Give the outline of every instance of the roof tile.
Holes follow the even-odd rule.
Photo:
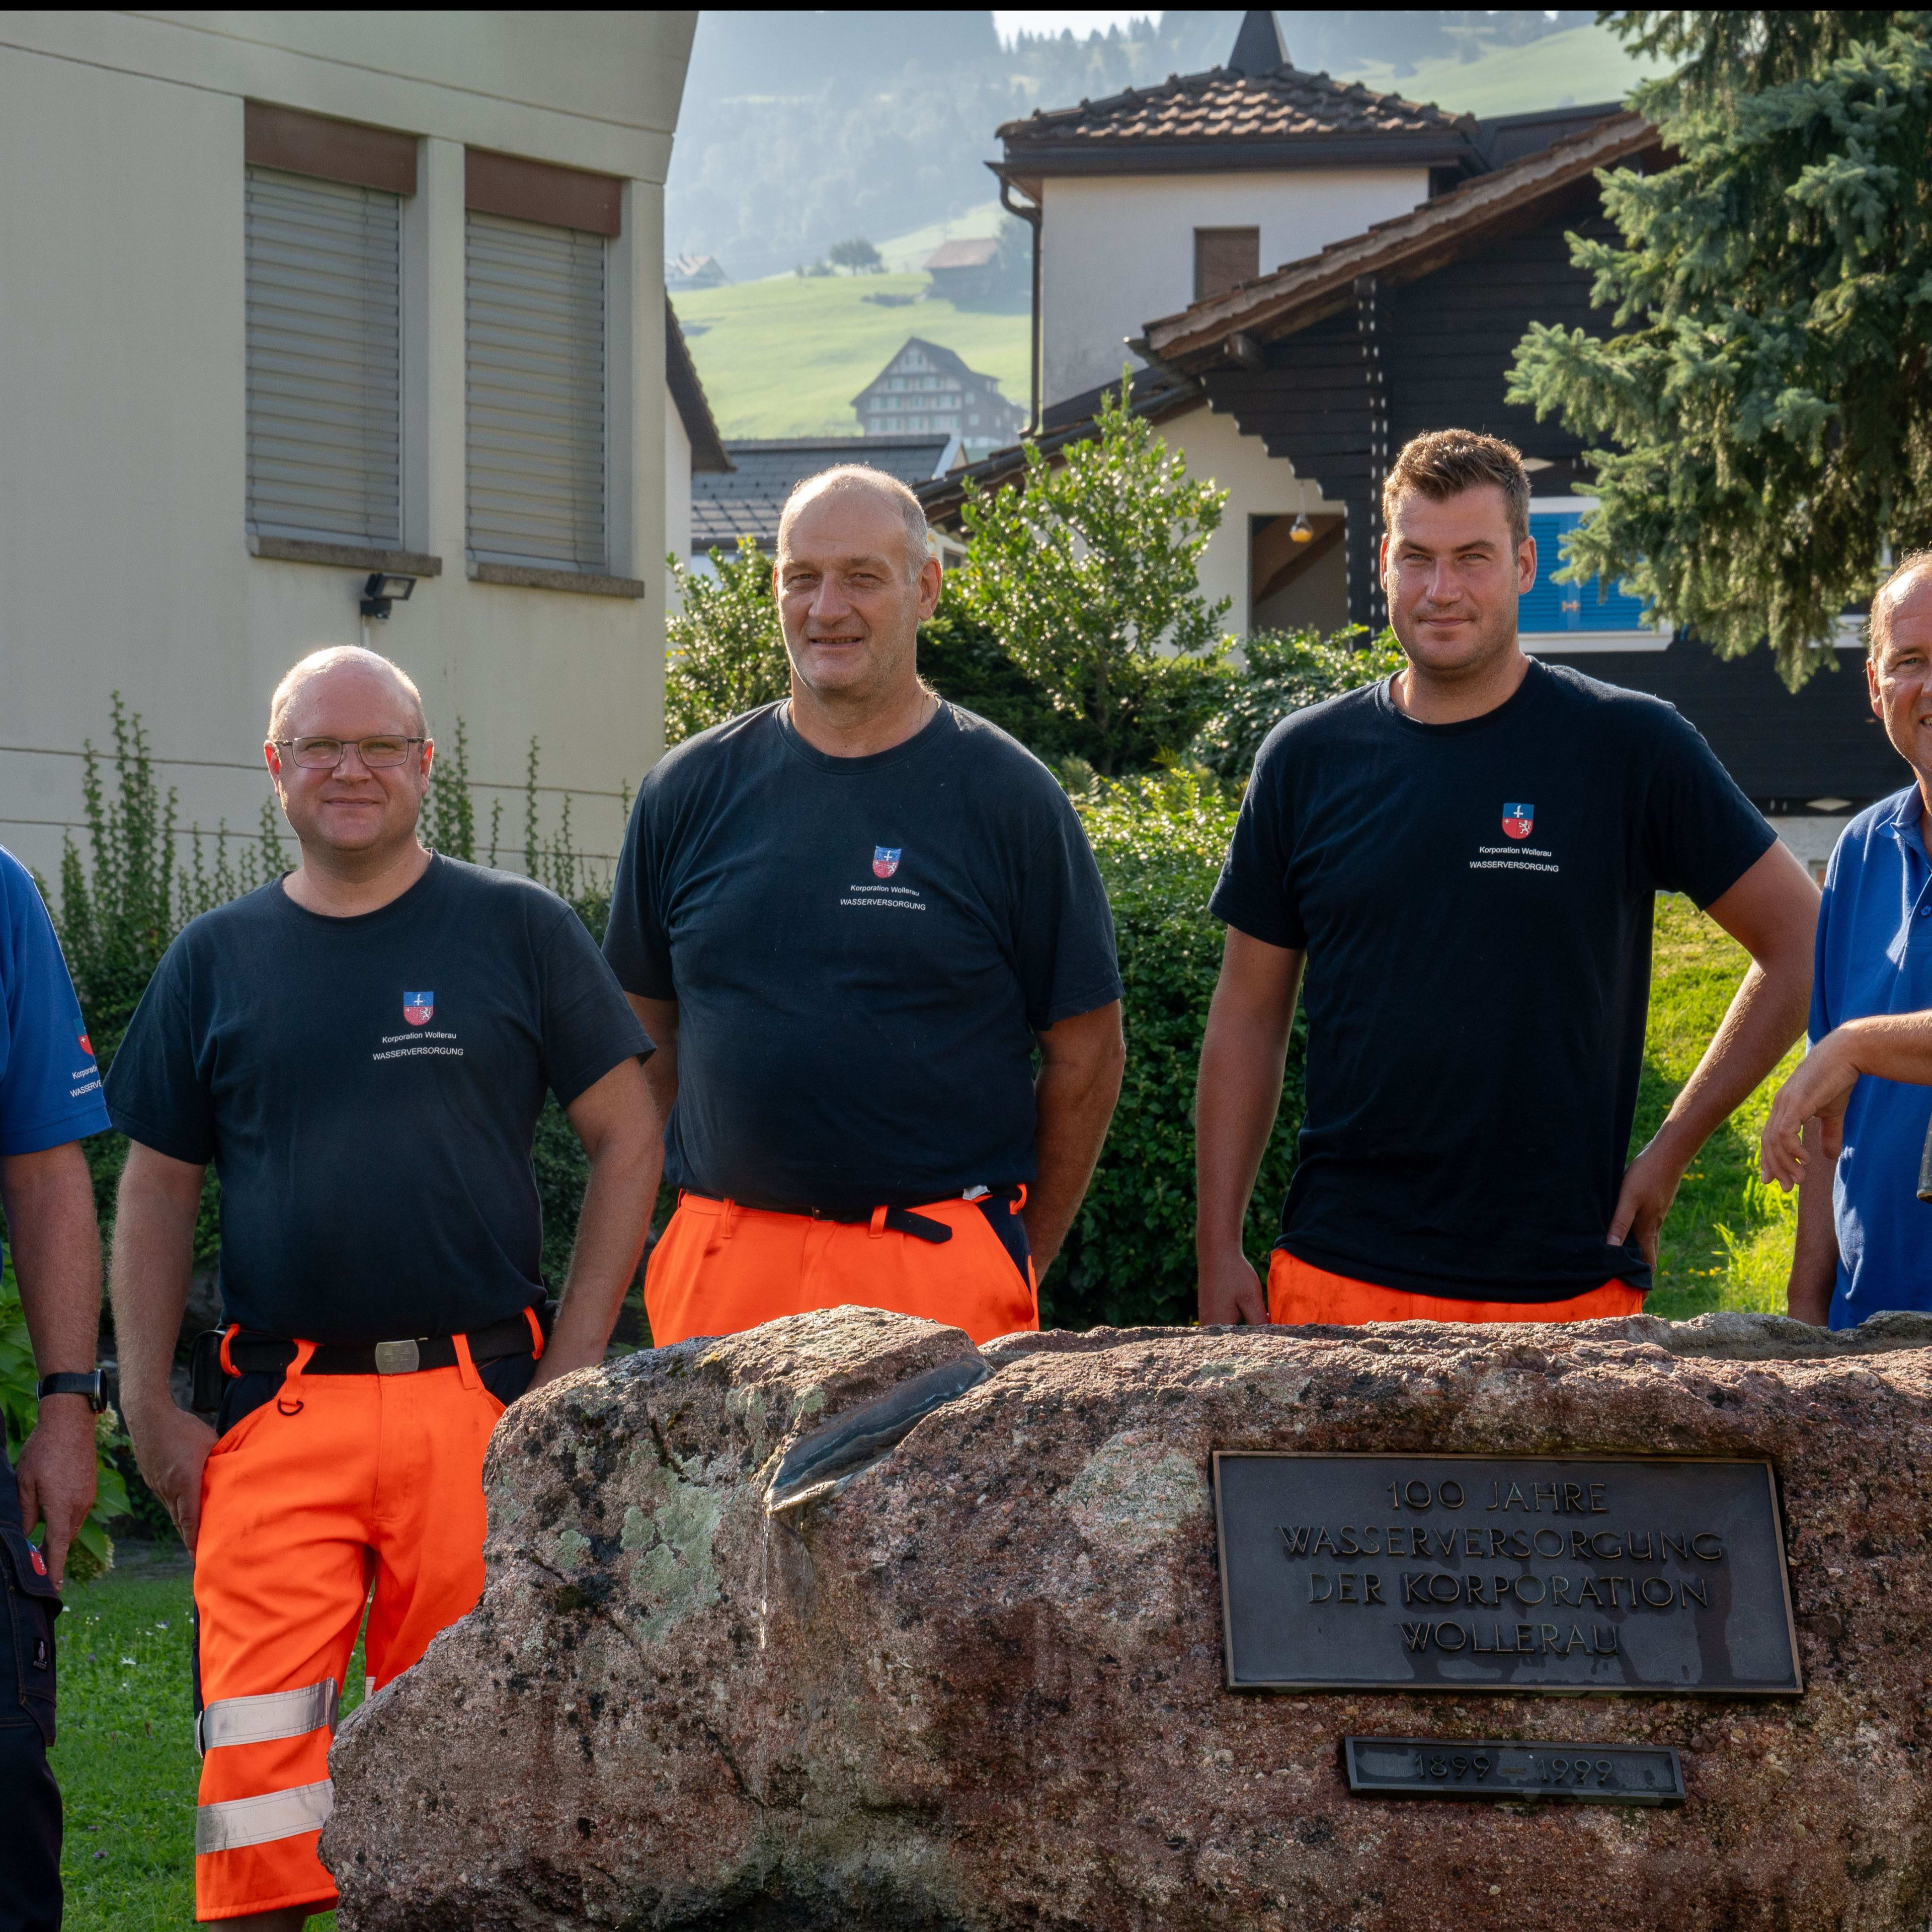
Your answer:
[[[1040,111],[998,129],[1009,162],[1020,161],[1035,147],[1174,140],[1281,139],[1316,135],[1442,135],[1474,130],[1474,120],[1422,104],[1284,65],[1265,75],[1250,77],[1220,67],[1202,74],[1170,77],[1166,83],[1058,110]]]

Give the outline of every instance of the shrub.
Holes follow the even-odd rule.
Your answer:
[[[1406,661],[1392,630],[1386,629],[1366,645],[1366,627],[1356,625],[1323,637],[1312,629],[1252,634],[1244,646],[1246,670],[1228,679],[1218,710],[1202,724],[1190,747],[1190,758],[1226,780],[1244,784],[1262,741],[1276,722],[1292,712],[1401,670]]]
[[[1120,1102],[1096,1172],[1062,1255],[1042,1286],[1044,1326],[1190,1323],[1196,1311],[1193,1099],[1200,1046],[1222,952],[1221,929],[1207,905],[1234,824],[1234,808],[1217,788],[1192,772],[1102,784],[1077,804],[1107,885],[1119,944],[1128,1060]],[[1282,1105],[1263,1160],[1247,1222],[1247,1249],[1258,1261],[1271,1246],[1301,1116],[1305,1024],[1298,1016],[1291,1040]]]
[[[666,624],[668,639],[665,690],[665,740],[668,747],[750,709],[783,698],[789,691],[789,670],[771,580],[772,562],[750,538],[740,538],[735,558],[718,548],[707,553],[716,576],[692,573],[675,556],[668,559],[674,590]]]
[[[921,676],[944,698],[991,721],[1051,764],[1076,752],[1079,735],[1076,725],[1057,710],[1038,682],[1016,664],[992,632],[967,610],[953,577],[948,574],[934,615],[919,631],[918,664]]]

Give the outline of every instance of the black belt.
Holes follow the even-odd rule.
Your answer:
[[[953,1230],[950,1224],[901,1207],[886,1207],[883,1215],[882,1227],[934,1244],[942,1244],[952,1239]],[[878,1211],[876,1208],[850,1211],[838,1211],[813,1208],[803,1211],[814,1219],[848,1226],[872,1225]],[[1020,1188],[1012,1185],[980,1190],[968,1197],[976,1206],[988,1201],[1010,1202],[1019,1198]]]
[[[454,1337],[446,1336],[387,1341],[369,1345],[323,1345],[317,1347],[304,1366],[304,1374],[335,1375],[407,1373],[458,1365]],[[470,1334],[466,1338],[472,1364],[478,1366],[508,1357],[532,1353],[534,1345],[531,1325],[524,1315],[520,1313]],[[294,1342],[243,1331],[232,1336],[227,1349],[228,1361],[238,1373],[278,1372],[295,1360],[298,1349]]]

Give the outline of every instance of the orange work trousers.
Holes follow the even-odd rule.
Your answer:
[[[1024,1278],[978,1205],[957,1198],[922,1205],[913,1211],[951,1226],[952,1239],[938,1244],[884,1227],[882,1208],[868,1225],[845,1225],[801,1215],[755,1210],[686,1192],[653,1251],[646,1274],[645,1302],[653,1344],[662,1347],[692,1337],[737,1333],[784,1316],[848,1305],[876,1307],[962,1328],[976,1345],[1007,1333],[1038,1328],[1037,1286],[1030,1260]],[[1018,1214],[1022,1200],[995,1204],[993,1212]]]
[[[1327,1272],[1277,1248],[1270,1258],[1268,1283],[1269,1320],[1281,1324],[1329,1324],[1351,1325],[1415,1319],[1462,1322],[1566,1322],[1641,1313],[1644,1292],[1615,1279],[1578,1295],[1555,1302],[1519,1303],[1451,1299],[1392,1289]]]
[[[398,1375],[303,1376],[311,1345],[302,1343],[275,1396],[242,1418],[217,1442],[206,1464],[194,1576],[200,1694],[196,1741],[204,1752],[196,1822],[196,1916],[202,1923],[298,1906],[320,1913],[335,1904],[336,1889],[316,1851],[332,1800],[327,1762],[339,1696],[367,1603],[366,1674],[370,1694],[419,1660],[434,1635],[474,1607],[484,1584],[482,1456],[502,1407],[469,1364]]]

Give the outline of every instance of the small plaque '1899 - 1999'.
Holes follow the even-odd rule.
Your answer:
[[[1372,1796],[1456,1798],[1542,1798],[1583,1803],[1663,1805],[1682,1803],[1686,1798],[1681,1761],[1674,1748],[1582,1744],[1352,1737],[1344,1739],[1344,1766],[1350,1790]]]
[[[1764,1460],[1445,1456],[1216,1451],[1214,1468],[1228,1686],[1235,1688],[1645,1692],[1792,1695],[1802,1691],[1773,1471]]]

